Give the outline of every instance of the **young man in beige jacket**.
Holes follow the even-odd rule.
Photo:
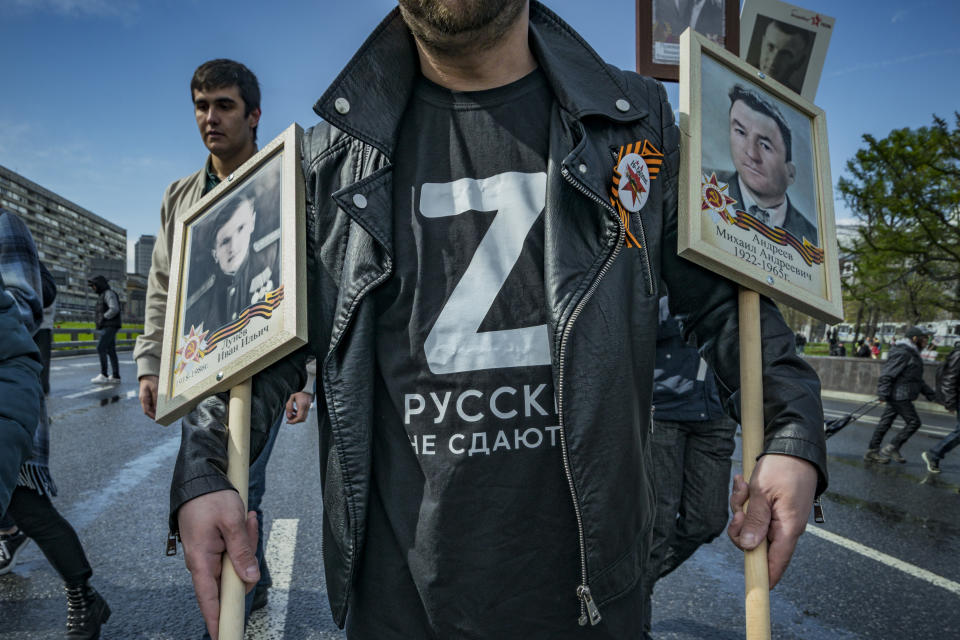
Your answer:
[[[231,60],[215,59],[204,63],[197,68],[191,81],[191,92],[197,125],[204,144],[210,153],[203,168],[191,175],[171,183],[166,190],[161,207],[161,223],[153,253],[147,288],[144,333],[138,337],[134,353],[139,381],[139,397],[144,413],[153,420],[156,414],[159,375],[175,220],[257,152],[256,133],[261,113],[259,85],[256,76],[242,64]],[[266,604],[270,578],[262,557],[262,515],[259,506],[265,487],[265,469],[277,430],[273,429],[273,436],[250,471],[249,508],[257,512],[261,532],[259,548],[261,579],[256,588],[247,599],[247,613]],[[291,395],[286,403],[285,414],[289,423],[303,422],[308,416],[312,400],[313,382],[309,379],[304,390]]]

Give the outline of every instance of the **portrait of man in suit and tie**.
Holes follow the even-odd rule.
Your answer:
[[[798,178],[794,155],[793,132],[780,108],[771,100],[754,89],[736,83],[728,92],[729,152],[735,171],[716,171],[717,177],[728,185],[727,195],[735,200],[734,208],[748,213],[771,228],[782,228],[801,240],[805,238],[815,245],[820,245],[815,212],[804,214],[792,202],[788,191]]]
[[[689,26],[719,44],[724,44],[725,29],[724,20],[724,0],[653,0],[653,42],[678,43],[680,34]]]

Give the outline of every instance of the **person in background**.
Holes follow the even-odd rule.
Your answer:
[[[139,383],[139,397],[144,414],[151,418],[155,418],[170,266],[170,256],[173,250],[174,224],[179,213],[187,210],[256,153],[257,130],[261,114],[259,81],[254,73],[241,63],[226,59],[213,59],[202,64],[194,71],[189,88],[196,122],[203,144],[209,153],[203,167],[194,173],[171,183],[165,191],[160,212],[160,227],[152,255],[147,287],[144,332],[138,337],[134,351]],[[266,467],[279,430],[273,428],[261,454],[250,469],[249,509],[256,514],[258,524],[257,556],[260,575],[256,587],[248,593],[245,602],[245,620],[251,612],[266,605],[272,581],[263,552],[263,516],[260,504],[265,491]],[[306,421],[313,399],[313,382],[308,380],[307,385],[277,403],[283,409],[275,424],[279,426],[285,414],[290,424]],[[168,553],[176,553],[175,537],[168,538]]]
[[[105,600],[90,584],[93,572],[76,531],[57,510],[50,499],[58,493],[49,469],[49,423],[45,399],[41,393],[31,457],[20,465],[16,486],[12,493],[4,516],[9,516],[16,524],[10,529],[0,531],[7,567],[12,568],[19,550],[30,538],[34,541],[63,580],[67,598],[66,638],[73,640],[95,640],[100,637],[101,626],[108,621],[111,611]],[[22,322],[33,331],[42,316],[42,282],[36,247],[26,225],[12,213],[0,209],[0,276],[19,306]]]
[[[923,361],[919,353],[926,347],[930,333],[925,329],[915,325],[906,330],[905,338],[899,341],[891,348],[889,357],[884,364],[878,380],[878,397],[887,404],[873,433],[864,457],[865,461],[886,464],[892,459],[904,464],[907,460],[900,454],[900,448],[922,425],[913,403],[921,393],[930,400],[935,400],[936,393],[923,379]],[[888,444],[879,449],[884,437],[898,415],[905,421],[905,427]]]
[[[44,396],[49,394],[50,359],[52,346],[52,331],[57,289],[52,275],[43,263],[39,262],[41,276],[43,313],[41,323],[32,336],[38,349],[42,365],[40,381]],[[15,565],[19,554],[25,546],[27,539],[17,528],[16,523],[10,515],[3,515],[5,505],[0,511],[0,575],[9,572]],[[34,427],[41,414],[39,408],[34,414]]]
[[[802,333],[797,333],[795,336],[796,353],[801,356],[804,354],[807,341],[806,336]]]
[[[945,408],[957,414],[957,423],[953,431],[940,440],[936,446],[921,453],[921,457],[930,473],[940,473],[940,463],[944,456],[960,444],[960,389],[960,342],[957,342],[944,363],[937,389],[940,401]]]
[[[41,367],[39,354],[23,322],[15,299],[8,293],[0,275],[0,397],[17,397],[19,402],[0,402],[0,514],[5,513],[16,485],[20,467],[29,457],[34,433],[38,422],[42,392],[39,377]],[[0,524],[0,575],[6,573],[15,561],[17,547],[12,548],[6,544],[15,530]]]
[[[100,373],[90,381],[96,384],[117,384],[121,383],[118,358],[116,350],[116,335],[122,325],[121,310],[119,298],[116,292],[111,289],[105,277],[100,274],[88,280],[88,285],[98,296],[95,312],[95,328],[102,332],[98,342],[97,349],[100,360]],[[112,375],[108,376],[108,359],[113,371]]]
[[[723,411],[714,375],[695,347],[684,341],[679,323],[670,315],[667,299],[665,295],[660,300],[660,321],[658,330],[653,399],[654,413],[651,453],[656,502],[650,558],[644,573],[644,637],[649,639],[651,628],[651,596],[655,582],[670,573],[686,560],[702,545],[710,542],[723,532],[728,520],[727,494],[737,426]]]
[[[857,348],[855,355],[855,357],[864,358],[870,358],[872,354],[869,344],[865,338],[862,338],[856,342]]]

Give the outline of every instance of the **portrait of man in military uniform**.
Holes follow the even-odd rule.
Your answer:
[[[190,257],[190,269],[182,333],[187,334],[192,327],[203,325],[204,331],[215,331],[236,321],[247,308],[265,300],[267,294],[281,286],[281,272],[279,264],[280,215],[279,181],[271,179],[270,173],[257,172],[249,183],[223,200],[194,227]]]

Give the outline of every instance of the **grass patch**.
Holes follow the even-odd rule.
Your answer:
[[[65,321],[55,323],[55,329],[87,329],[88,331],[79,332],[74,336],[70,334],[60,333],[53,333],[53,339],[54,345],[57,343],[77,341],[92,341],[96,340],[96,336],[94,332],[95,322]],[[123,323],[117,335],[118,340],[130,339],[134,338],[143,331],[143,325],[134,323]]]

